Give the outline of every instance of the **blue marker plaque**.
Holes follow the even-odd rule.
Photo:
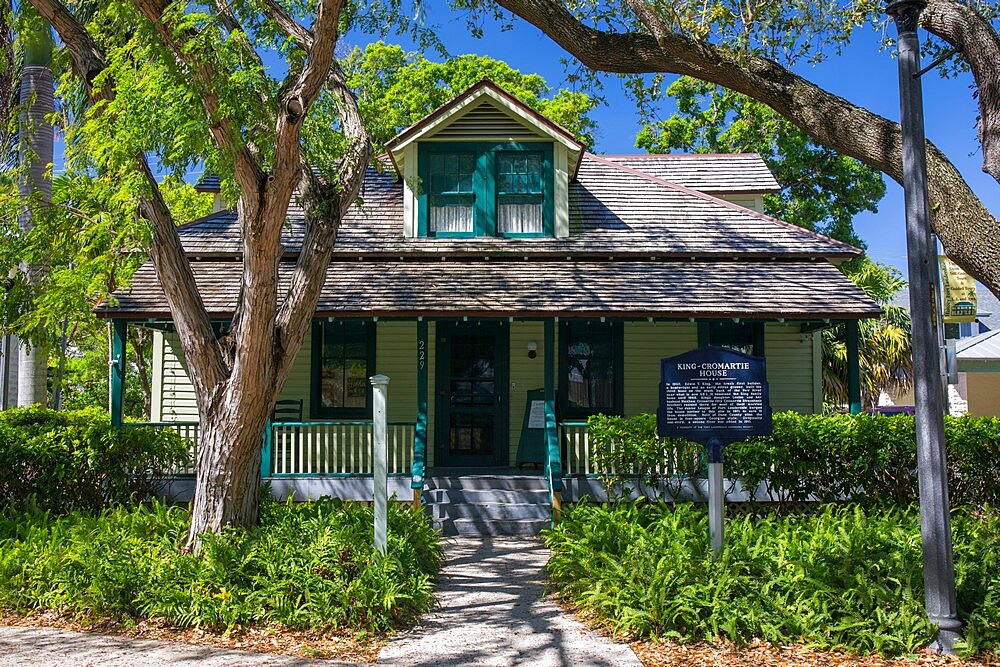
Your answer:
[[[723,443],[737,441],[754,435],[768,435],[773,431],[764,358],[757,357],[721,347],[702,347],[677,356],[662,359],[657,416],[658,433],[661,437],[676,436],[706,445],[713,439]]]
[[[705,445],[708,465],[709,499],[709,532],[713,558],[718,558],[721,553],[724,529],[723,448],[725,444],[756,435],[766,435],[772,433],[772,420],[764,359],[721,347],[704,347],[673,357],[662,359],[657,416],[658,436],[677,436]]]

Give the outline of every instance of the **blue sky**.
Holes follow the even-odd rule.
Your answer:
[[[981,155],[976,135],[977,110],[968,77],[946,80],[931,72],[923,77],[926,135],[947,154],[993,214],[1000,214],[1000,184],[981,171]],[[870,29],[860,30],[841,56],[832,56],[816,66],[806,65],[795,68],[798,73],[828,90],[890,119],[899,121],[897,61],[889,51],[879,49],[882,35]],[[484,38],[476,39],[469,35],[464,17],[447,9],[442,2],[429,7],[426,21],[439,27],[438,34],[451,55],[474,53],[502,60],[523,72],[541,74],[555,88],[563,80],[564,69],[559,60],[567,55],[539,30],[521,20],[515,20],[513,30],[504,32],[489,22],[481,24],[485,32]],[[863,214],[856,219],[855,227],[868,245],[868,254],[876,260],[896,267],[906,274],[906,258],[902,188],[887,178],[887,193],[876,214]],[[633,143],[640,126],[634,104],[627,99],[618,80],[610,79],[604,84],[608,106],[598,108],[593,115],[598,124],[596,151],[606,153],[638,153]],[[368,36],[348,33],[345,46],[363,46]]]

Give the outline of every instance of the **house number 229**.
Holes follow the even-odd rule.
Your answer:
[[[418,350],[417,354],[418,362],[418,370],[424,370],[426,366],[426,341],[422,340],[418,340]]]

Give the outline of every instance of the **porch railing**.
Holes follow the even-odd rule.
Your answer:
[[[174,431],[189,444],[189,451],[188,464],[174,467],[167,472],[171,475],[193,475],[195,471],[196,454],[200,433],[200,426],[198,422],[188,421],[190,422],[126,422],[122,424],[122,428],[148,427],[160,429],[170,429]]]
[[[351,422],[275,422],[271,428],[271,452],[270,465],[265,468],[265,476],[296,475],[367,475],[373,473],[373,421],[355,421]],[[411,472],[415,426],[413,422],[389,422],[387,426],[388,470],[389,475],[407,475]]]
[[[591,461],[592,450],[586,422],[561,422],[559,426],[559,438],[564,474],[568,476],[590,476],[609,473],[616,474],[617,470],[598,470]],[[657,467],[656,474],[661,477],[687,476],[692,477],[704,476],[702,450],[700,446],[689,443],[668,451],[665,460]]]
[[[588,435],[586,422],[561,422],[558,427],[563,469],[564,475],[571,476],[592,475],[596,473],[591,462],[590,451],[590,443]]]
[[[266,477],[292,475],[370,475],[373,471],[372,447],[373,433],[373,421],[352,421],[348,422],[276,422],[269,425],[264,437],[262,457],[262,475]],[[415,424],[411,422],[390,422],[387,429],[388,451],[388,471],[390,475],[409,475],[412,464]],[[190,441],[190,465],[170,471],[175,475],[193,475],[198,442],[200,438],[200,425],[196,422],[150,422],[146,423],[127,423],[125,427],[138,427],[169,428]]]

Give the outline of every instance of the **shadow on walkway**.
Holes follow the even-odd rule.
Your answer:
[[[639,667],[640,663],[630,648],[589,630],[554,603],[544,599],[545,580],[542,570],[549,554],[536,538],[489,538],[457,538],[446,544],[447,560],[436,590],[437,608],[423,617],[416,628],[399,636],[382,650],[377,664],[404,667],[529,665],[543,667],[582,665],[596,667]]]

